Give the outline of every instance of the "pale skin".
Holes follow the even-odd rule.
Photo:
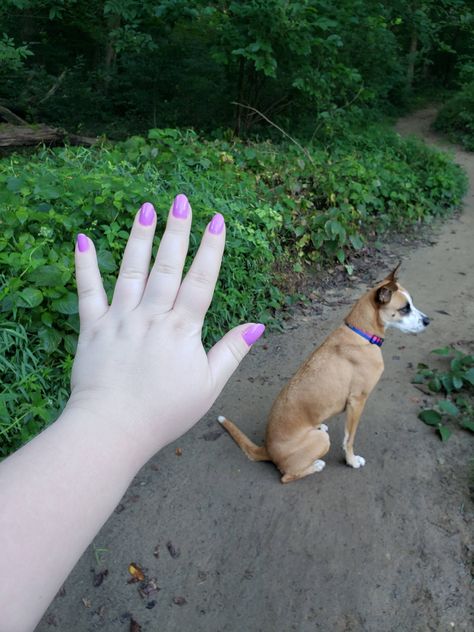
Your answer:
[[[216,215],[205,230],[199,250],[187,275],[181,279],[188,246],[192,212],[185,196],[178,196],[168,216],[167,224],[153,267],[149,273],[152,246],[156,225],[156,214],[151,204],[135,218],[110,307],[103,287],[93,242],[85,236],[76,245],[75,256],[80,322],[80,335],[71,378],[71,396],[61,416],[41,434],[0,464],[0,546],[3,571],[0,575],[0,632],[31,632],[79,558],[116,506],[137,472],[155,453],[190,429],[208,410],[253,343],[263,332],[263,325],[248,323],[232,329],[206,354],[201,341],[201,329],[216,284],[225,243],[225,226],[222,216]]]

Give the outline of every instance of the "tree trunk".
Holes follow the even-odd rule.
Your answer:
[[[238,105],[242,103],[243,95],[244,73],[245,67],[245,61],[243,57],[240,58],[239,67],[238,90],[237,103],[235,113],[235,117],[234,132],[237,137],[240,137],[242,123],[241,119],[242,115],[242,109],[240,105]]]
[[[116,51],[114,47],[110,36],[111,32],[120,27],[121,21],[121,17],[118,15],[112,15],[107,19],[108,37],[106,46],[104,63],[105,71],[105,76],[106,88],[111,80],[111,70],[116,59]]]
[[[411,90],[413,86],[414,73],[416,56],[418,43],[418,36],[415,27],[412,32],[409,51],[407,72],[406,79],[406,85],[409,90]]]
[[[0,126],[0,147],[31,146],[35,146],[40,144],[55,145],[68,143],[74,145],[83,145],[90,146],[95,144],[98,139],[71,134],[60,128],[56,128],[45,125],[37,125],[33,126],[27,125],[18,125],[4,124]]]

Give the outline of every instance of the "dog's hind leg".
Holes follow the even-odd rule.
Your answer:
[[[318,429],[312,429],[302,438],[300,446],[293,450],[290,456],[285,458],[283,462],[277,465],[282,473],[281,483],[286,483],[297,480],[313,473],[322,471],[325,466],[325,462],[320,459],[328,452],[330,445],[329,435],[326,431]]]
[[[354,455],[353,446],[356,432],[360,419],[363,410],[368,397],[366,393],[358,395],[350,395],[347,402],[346,415],[346,423],[343,447],[347,464],[357,469],[365,465],[365,460],[362,456]]]

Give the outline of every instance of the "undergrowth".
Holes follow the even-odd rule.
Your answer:
[[[434,124],[435,129],[445,132],[452,140],[461,144],[469,151],[474,151],[474,80],[462,87],[462,89],[447,101],[439,113]]]
[[[442,367],[430,367],[425,364],[418,364],[418,372],[414,380],[415,385],[426,383],[430,391],[438,397],[431,408],[425,408],[420,412],[419,417],[423,422],[436,430],[443,441],[447,441],[451,435],[454,428],[457,426],[474,433],[474,356],[455,349],[451,347],[444,347],[431,351],[445,361]]]
[[[193,131],[151,129],[147,138],[134,137],[113,146],[105,144],[91,149],[76,147],[40,149],[30,156],[15,154],[0,160],[0,378],[4,387],[0,399],[0,458],[31,438],[60,413],[68,397],[70,371],[77,341],[79,324],[74,274],[74,244],[77,232],[85,232],[95,243],[107,295],[110,299],[133,218],[143,201],[153,202],[159,218],[153,253],[155,256],[170,204],[177,193],[186,193],[194,210],[189,260],[195,253],[204,228],[216,210],[225,214],[227,229],[227,245],[216,293],[202,333],[208,347],[230,327],[247,320],[275,324],[275,316],[288,299],[281,290],[275,270],[282,262],[298,271],[305,262],[345,265],[349,273],[352,269],[347,257],[388,230],[414,228],[452,211],[459,204],[466,186],[464,175],[446,154],[430,149],[415,140],[406,140],[382,127],[360,135],[346,133],[328,150],[312,146],[306,154],[293,144],[245,143],[235,139],[204,141]]]

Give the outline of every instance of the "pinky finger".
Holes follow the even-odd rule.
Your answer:
[[[106,313],[108,309],[108,300],[103,285],[97,262],[97,256],[93,242],[85,234],[79,234],[77,238],[75,252],[76,281],[77,285],[78,298],[80,322],[81,328],[89,325]]]

